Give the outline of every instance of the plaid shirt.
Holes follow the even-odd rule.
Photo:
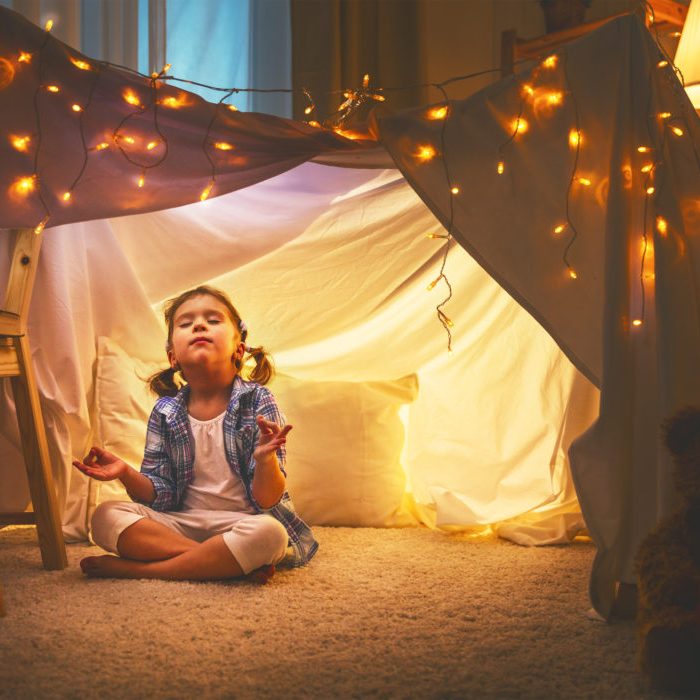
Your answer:
[[[286,490],[278,503],[270,509],[264,509],[256,501],[252,493],[252,485],[255,463],[253,452],[260,436],[255,416],[259,415],[284,427],[284,419],[271,392],[259,384],[245,381],[236,375],[223,423],[224,442],[226,458],[234,474],[241,478],[250,501],[257,512],[266,512],[280,521],[287,530],[293,555],[289,562],[291,566],[304,565],[315,553],[318,546],[308,525],[298,517]],[[157,511],[175,511],[180,509],[187,486],[192,481],[194,470],[194,443],[187,408],[189,386],[185,386],[173,397],[162,397],[156,402],[148,422],[145,450],[141,471],[153,484],[156,494],[154,502],[145,504]],[[284,446],[277,450],[278,462],[285,476],[286,450]]]

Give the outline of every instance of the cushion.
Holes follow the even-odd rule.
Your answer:
[[[415,400],[418,393],[418,380],[415,374],[392,381],[368,382],[312,382],[278,374],[269,387],[276,397],[286,419],[293,427],[287,439],[288,490],[300,516],[309,524],[382,527],[414,525],[417,521],[404,504],[406,480],[401,464],[401,455],[404,444],[404,429],[399,413],[401,406]]]

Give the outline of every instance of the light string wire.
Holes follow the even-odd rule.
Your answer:
[[[33,168],[33,177],[35,181],[37,190],[37,194],[44,211],[44,216],[40,222],[35,226],[35,233],[40,234],[43,230],[50,217],[50,210],[43,195],[42,188],[42,179],[39,174],[39,159],[42,137],[41,120],[39,106],[39,96],[44,87],[43,81],[44,75],[44,53],[51,38],[50,32],[45,29],[45,35],[42,43],[38,50],[39,55],[38,60],[37,72],[38,76],[38,83],[33,96],[33,105],[35,114],[36,134],[36,143],[34,151]]]

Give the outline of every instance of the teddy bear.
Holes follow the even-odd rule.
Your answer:
[[[643,541],[635,557],[638,591],[638,606],[639,659],[641,668],[655,688],[700,696],[700,408],[688,407],[673,415],[663,426],[663,439],[674,460],[673,481],[679,497],[679,506],[659,522]]]

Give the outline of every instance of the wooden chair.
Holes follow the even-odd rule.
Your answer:
[[[622,15],[613,15],[594,21],[580,24],[576,26],[556,32],[552,32],[533,39],[522,39],[518,37],[515,30],[504,30],[501,35],[501,78],[513,74],[515,63],[522,60],[535,60],[544,57],[562,45],[594,30],[616,17]],[[648,0],[653,10],[654,22],[654,27],[662,31],[668,28],[682,29],[687,15],[688,7],[677,0]],[[650,27],[650,16],[645,13],[645,23]]]
[[[13,513],[0,513],[0,526],[11,524],[36,524],[43,565],[48,571],[67,567],[67,558],[49,459],[47,440],[32,363],[27,333],[27,320],[42,238],[31,229],[22,229],[9,232],[14,239],[10,272],[4,307],[0,309],[0,377],[10,377],[32,503],[33,511]]]

